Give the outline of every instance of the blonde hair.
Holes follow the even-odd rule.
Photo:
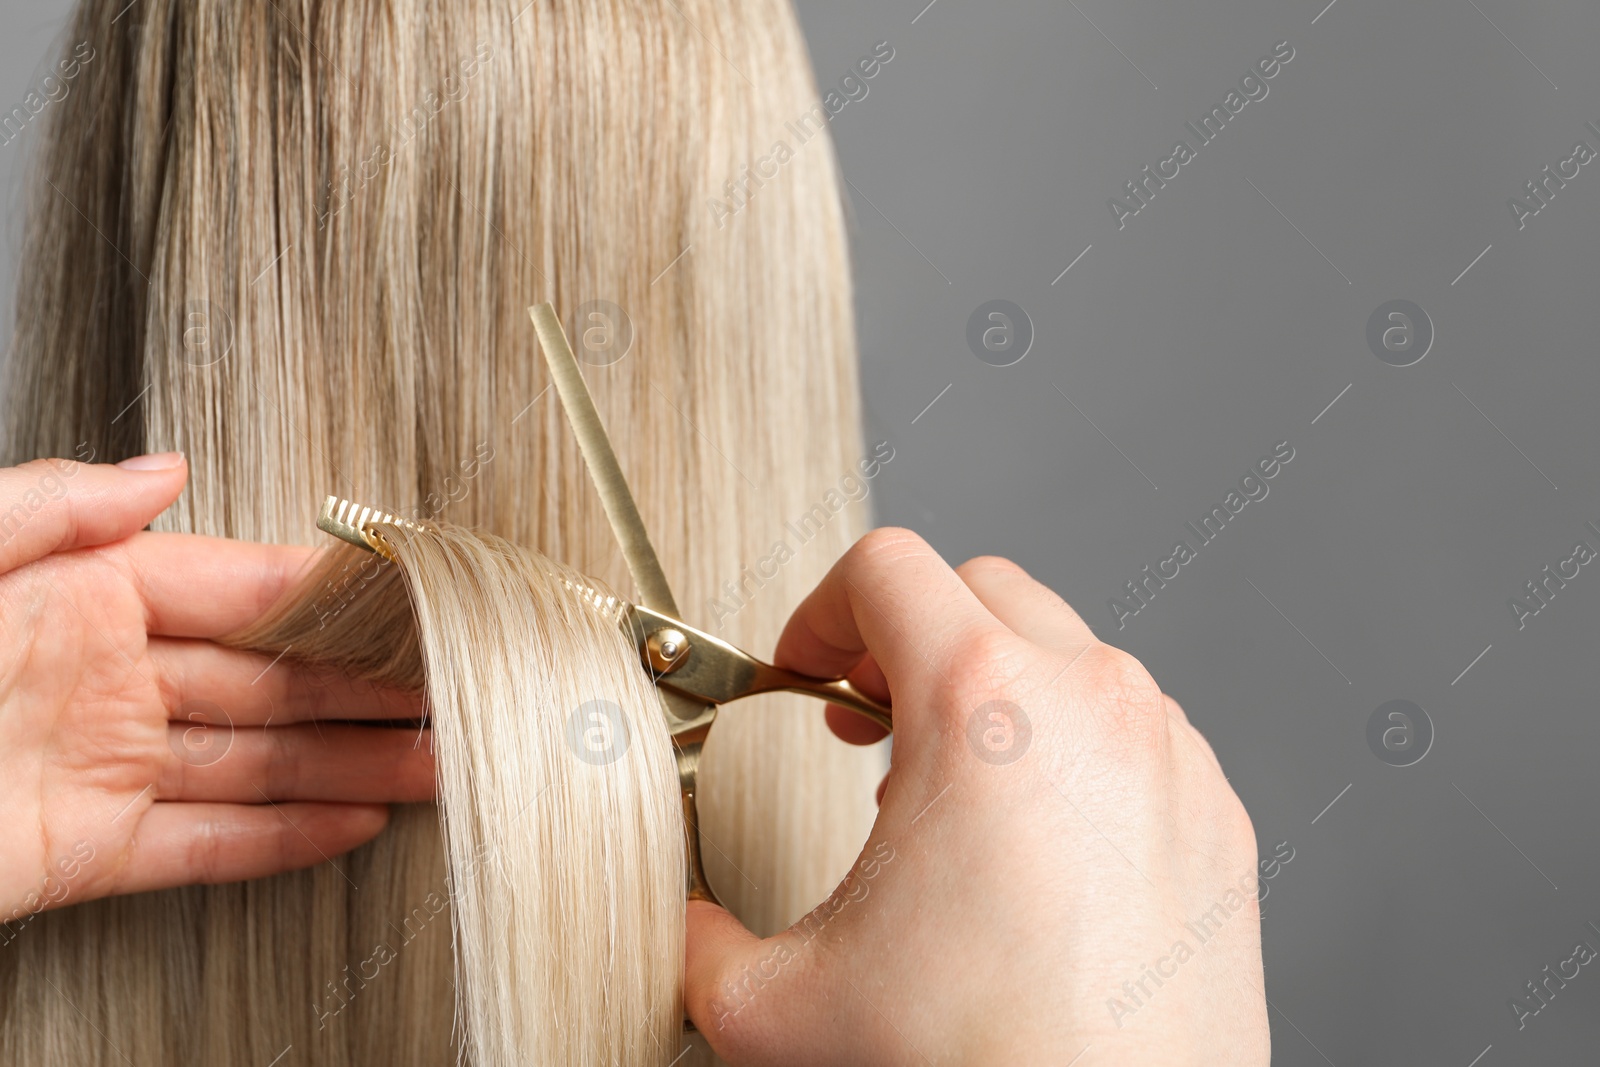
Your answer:
[[[438,757],[439,801],[450,878],[400,918],[401,937],[420,931],[449,904],[457,952],[456,1008],[464,1058],[472,1063],[666,1064],[678,1052],[681,1023],[680,969],[662,963],[682,959],[684,947],[684,839],[676,763],[650,679],[620,627],[616,599],[585,586],[589,579],[499,538],[431,524],[426,532],[385,526],[401,562],[405,588],[378,558],[335,553],[309,576],[301,590],[229,643],[274,653],[290,650],[361,681],[408,688],[423,683]],[[326,592],[345,588],[349,606],[329,617]],[[392,964],[400,951],[388,945],[371,957],[374,971]],[[372,626],[381,627],[387,640],[373,641]]]
[[[394,583],[319,576],[321,593],[302,606],[337,634],[346,666],[380,679],[426,657],[451,877],[430,807],[401,808],[377,841],[333,863],[267,880],[93,902],[42,915],[0,953],[0,1058],[28,1064],[154,1062],[283,1062],[439,1064],[460,1050],[483,1064],[553,1058],[673,1059],[680,956],[655,956],[682,938],[679,824],[658,806],[665,743],[626,648],[562,604],[531,549],[627,592],[627,575],[543,368],[524,307],[550,299],[575,335],[604,320],[586,375],[685,613],[756,652],[770,650],[786,613],[860,530],[857,509],[826,507],[798,545],[785,527],[859,467],[855,357],[842,208],[826,132],[796,144],[780,175],[733,218],[705,207],[816,105],[801,38],[785,0],[490,0],[315,3],[310,0],[148,0],[84,3],[69,36],[95,54],[51,115],[19,285],[7,424],[9,456],[185,450],[192,481],[160,527],[274,542],[316,543],[315,506],[329,492],[421,518],[470,526],[523,548],[455,533],[404,561],[420,629],[396,625]],[[787,926],[839,882],[866,836],[882,757],[832,740],[814,702],[776,696],[726,708],[705,750],[700,798],[708,871],[725,902],[760,934]],[[593,775],[550,733],[585,691],[622,707],[638,750]],[[562,841],[606,853],[573,863],[626,919],[606,944],[560,882],[542,896],[526,880],[560,869]],[[561,767],[567,785],[533,805],[550,836],[516,836],[511,821],[537,767]],[[373,979],[362,968],[432,893],[445,893],[453,918],[422,924]],[[742,587],[736,612],[712,606],[781,540],[783,564]],[[467,1007],[453,1039],[451,924]],[[560,1003],[557,1037],[537,1037],[534,1017]],[[612,1032],[638,1004],[640,1038]],[[484,843],[503,865],[471,862]]]

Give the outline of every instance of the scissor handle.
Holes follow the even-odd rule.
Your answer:
[[[754,668],[753,675],[743,679],[744,688],[739,696],[778,691],[786,691],[819,698],[853,711],[889,730],[893,729],[891,709],[857,690],[847,678],[823,679],[776,667],[746,656],[744,664]],[[687,838],[688,881],[687,899],[721,904],[707,881],[701,856],[696,783],[701,742],[678,746],[678,760]],[[682,1031],[686,1034],[697,1032],[694,1023],[685,1014]],[[657,683],[672,688],[669,678],[661,678]]]
[[[892,709],[857,690],[847,679],[818,678],[765,663],[721,638],[696,629],[671,616],[639,605],[631,605],[625,621],[657,686],[711,705],[721,705],[756,694],[783,690],[819,698],[847,708],[892,731]],[[710,727],[710,716],[670,724],[675,738]]]
[[[858,690],[848,679],[822,679],[758,662],[756,674],[750,687],[750,693],[785,691],[816,697],[849,709],[892,732],[893,726],[891,709]]]

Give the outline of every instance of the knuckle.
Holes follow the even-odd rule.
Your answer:
[[[266,748],[261,776],[261,788],[268,797],[274,799],[294,799],[297,795],[301,763],[296,757],[292,740],[293,731],[285,729],[262,730]]]
[[[1167,718],[1164,696],[1160,688],[1136,657],[1113,646],[1101,644],[1084,653],[1086,672],[1090,682],[1087,694],[1102,730],[1113,740],[1140,750],[1148,749],[1159,744],[1165,733]]]
[[[955,695],[965,704],[970,705],[1000,696],[1015,695],[1016,682],[1032,659],[1025,644],[1009,631],[996,627],[977,628],[964,636],[950,654],[950,677],[954,684]]]
[[[988,555],[971,558],[957,568],[957,573],[965,580],[986,577],[1011,578],[1018,577],[1026,577],[1026,572],[1015,562],[1003,557]]]
[[[1096,690],[1103,699],[1125,704],[1142,712],[1165,712],[1164,694],[1140,661],[1130,653],[1110,645],[1101,644],[1086,654],[1085,658],[1089,660]]]
[[[873,567],[912,555],[919,555],[933,551],[924,539],[911,530],[895,527],[881,527],[872,530],[859,539],[849,552],[852,563],[865,567]]]
[[[188,725],[169,721],[167,725],[168,752],[163,754],[155,791],[158,798],[180,798],[186,796],[190,783],[190,773],[192,765],[178,754],[184,751],[183,733]]]
[[[170,720],[176,709],[180,709],[184,702],[184,696],[188,689],[187,679],[183,676],[181,659],[177,664],[173,664],[168,657],[152,658],[152,666],[149,672],[155,692],[155,698],[167,712]]]
[[[221,861],[224,836],[223,828],[215,818],[204,818],[196,826],[188,846],[188,869],[197,884],[215,884],[220,881]]]
[[[285,671],[271,672],[276,674],[277,694],[287,707],[293,711],[314,706],[312,702],[325,696],[322,692],[325,686],[319,675],[309,670],[290,669]],[[289,719],[297,718],[298,714],[292,714]]]
[[[304,848],[302,842],[311,843],[316,847],[313,838],[319,828],[311,826],[311,836],[293,821],[288,814],[280,809],[276,813],[276,824],[270,834],[271,853],[276,857],[276,870],[292,870],[304,866]],[[301,821],[309,821],[303,815]]]

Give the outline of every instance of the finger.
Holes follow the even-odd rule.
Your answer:
[[[146,532],[131,539],[120,551],[142,596],[146,613],[146,628],[148,633],[174,637],[215,638],[234,632],[257,620],[281,595],[295,586],[305,575],[319,550],[303,546],[270,545],[188,534]]]
[[[187,477],[187,465],[179,452],[124,460],[128,466],[84,463],[60,459],[43,459],[0,470],[0,574],[58,551],[111,543],[133,535],[166,509],[180,494]]]
[[[745,1050],[774,1047],[770,1024],[775,1016],[771,1010],[755,1010],[750,989],[741,989],[737,978],[760,960],[763,942],[720,906],[701,900],[688,901],[687,924],[684,999],[685,1012],[719,1056],[731,1063],[746,1059]],[[763,1009],[769,1009],[777,997],[768,997]]]
[[[113,891],[122,894],[188,885],[236,882],[314,866],[374,838],[388,822],[388,809],[383,805],[355,804],[287,803],[281,805],[162,802],[151,805],[142,817]]]
[[[886,702],[890,696],[888,683],[881,668],[872,654],[868,652],[851,672],[849,676],[852,683],[858,690]]]
[[[956,569],[957,573],[989,611],[1020,636],[1042,647],[1054,649],[1075,649],[1095,640],[1093,633],[1078,614],[1055,592],[1033,578],[1019,565],[1002,557],[984,556],[969,560]]]
[[[889,735],[889,731],[861,714],[840,705],[828,704],[825,711],[826,722],[830,729],[839,739],[854,745],[869,745],[877,743]]]
[[[777,644],[775,663],[815,676],[834,677],[850,673],[870,650],[897,701],[928,680],[943,681],[946,674],[939,664],[966,651],[975,636],[985,631],[1002,633],[1002,627],[940,556],[918,536],[906,530],[880,529],[868,534],[850,548],[794,612]]]
[[[279,726],[316,719],[380,720],[421,718],[422,695],[351,679],[341,673],[300,665],[287,658],[229,649],[204,640],[151,638],[147,649],[172,720],[248,726]]]
[[[859,745],[870,745],[882,740],[890,732],[868,718],[840,705],[828,704],[825,711],[825,721],[835,735],[848,743]],[[849,673],[848,678],[857,690],[883,703],[890,703],[890,694],[888,684],[874,657],[868,652]]]
[[[1169,695],[1163,693],[1163,701],[1168,714],[1183,724],[1188,725],[1189,721],[1186,714],[1180,704],[1173,698]]]
[[[155,799],[256,804],[265,801],[314,801],[378,803],[427,801],[435,796],[435,763],[429,730],[312,724],[280,728],[236,730],[174,723],[169,726],[169,754],[156,785]]]

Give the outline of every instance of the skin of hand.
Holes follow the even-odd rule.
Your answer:
[[[435,771],[428,731],[312,720],[402,719],[420,716],[419,697],[378,690],[215,644],[212,640],[244,627],[293,584],[315,553],[310,549],[140,531],[179,496],[188,475],[183,456],[173,453],[129,459],[117,466],[44,459],[0,471],[0,719],[0,922],[0,939],[8,940],[37,911],[98,897],[174,886],[250,879],[320,863],[374,837],[388,821],[388,803],[432,799]]]
[[[855,866],[829,900],[785,932],[761,941],[715,904],[690,902],[685,1009],[715,1050],[733,1064],[909,1064],[958,1063],[1110,1065],[1267,1065],[1270,1053],[1260,942],[1256,844],[1252,825],[1208,744],[1132,656],[1102,643],[1060,598],[1007,560],[980,557],[954,571],[916,534],[885,528],[858,541],[793,615],[777,647],[776,663],[819,676],[845,675],[876,698],[892,698],[896,733],[876,824]],[[882,737],[879,728],[831,706],[828,722],[844,739],[865,744]]]

